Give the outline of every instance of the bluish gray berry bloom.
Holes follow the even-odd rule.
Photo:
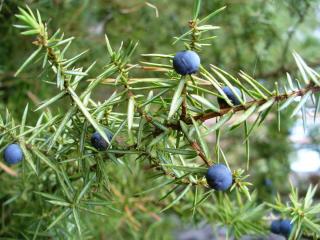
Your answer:
[[[265,179],[264,180],[264,184],[266,187],[270,187],[270,189],[273,185],[273,183],[271,179],[267,178]]]
[[[232,91],[230,87],[227,86],[222,88],[223,91],[231,102],[235,105],[239,105],[241,104],[237,97],[235,95]],[[218,102],[221,108],[222,107],[227,107],[228,105],[224,99],[222,98],[218,98]],[[237,87],[233,87],[234,91],[235,90],[239,97],[241,96],[241,92]]]
[[[17,144],[10,144],[5,148],[3,156],[4,156],[4,160],[9,164],[16,164],[22,161],[24,157],[23,154],[23,153],[19,145]]]
[[[287,237],[289,236],[292,230],[293,226],[293,224],[291,224],[291,220],[285,219],[286,220],[282,220],[280,224],[280,234]]]
[[[92,146],[96,148],[97,150],[102,151],[107,149],[109,145],[103,138],[100,134],[100,133],[96,131],[96,132],[92,134],[91,138],[91,142]],[[104,129],[105,132],[110,142],[112,140],[113,136],[113,135],[108,129]]]
[[[272,221],[270,228],[270,231],[275,234],[281,234],[280,229],[281,220],[276,220]]]
[[[282,236],[289,237],[291,233],[293,226],[293,224],[291,224],[291,221],[287,219],[282,220],[280,219],[281,220],[276,220],[272,221],[271,225],[270,230],[272,233],[282,235]]]
[[[209,185],[209,186],[218,191],[224,191],[228,189],[232,184],[232,174],[230,170],[223,164],[215,164],[209,168],[206,176],[207,182]]]
[[[177,53],[176,54],[173,59],[173,67],[178,74],[184,75],[196,73],[199,69],[200,65],[200,59],[197,53],[193,51],[189,50],[185,50],[187,51],[181,51]]]

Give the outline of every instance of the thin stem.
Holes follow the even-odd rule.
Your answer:
[[[273,96],[268,99],[266,99],[254,100],[249,102],[244,105],[241,105],[233,107],[229,107],[221,109],[220,112],[208,112],[192,117],[196,120],[200,120],[202,122],[206,121],[206,120],[222,116],[230,112],[230,111],[235,112],[237,112],[245,110],[249,108],[253,105],[261,106],[262,105],[268,101],[272,99],[273,99],[277,102],[283,101],[287,99],[292,96],[304,96],[307,92],[312,91],[313,93],[320,92],[320,86],[316,86],[310,85],[308,87],[286,94],[281,94],[277,96]],[[166,126],[171,127],[176,129],[179,125],[177,124],[169,124]],[[192,124],[191,118],[187,118],[185,121],[186,124]]]
[[[187,107],[186,94],[187,84],[187,80],[183,88],[182,93],[182,97],[183,99],[181,109],[182,107],[182,110],[180,118],[183,122],[186,118],[187,116]]]
[[[190,142],[191,146],[196,152],[199,157],[204,161],[207,166],[211,166],[212,165],[206,157],[204,153],[197,142],[193,141],[194,142]]]

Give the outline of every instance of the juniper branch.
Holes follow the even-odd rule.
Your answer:
[[[307,92],[311,91],[314,93],[320,92],[320,86],[310,85],[305,88],[295,91],[290,92],[292,93],[287,93],[281,94],[277,96],[275,95],[267,99],[252,100],[244,105],[242,105],[231,107],[224,108],[222,109],[218,112],[206,112],[202,114],[194,116],[193,118],[202,122],[206,121],[206,120],[219,117],[224,115],[230,112],[237,112],[245,110],[249,108],[253,105],[261,106],[262,105],[268,101],[272,99],[273,99],[277,102],[283,101],[289,98],[289,97],[296,96],[296,97],[300,96],[304,96]],[[178,124],[172,123],[174,124],[167,124],[167,128],[168,127],[175,129],[179,128],[179,124]],[[183,121],[187,124],[192,124],[191,118],[188,118]]]

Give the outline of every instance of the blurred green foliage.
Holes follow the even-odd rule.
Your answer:
[[[145,1],[137,0],[126,2],[115,0],[86,0],[80,1],[76,0],[64,1],[60,0],[36,1],[9,0],[3,2],[0,14],[0,60],[0,78],[3,88],[9,87],[5,98],[9,96],[17,106],[21,105],[16,102],[22,103],[21,95],[25,95],[28,90],[43,100],[48,94],[48,89],[43,88],[40,80],[34,79],[36,69],[31,69],[18,78],[12,78],[13,73],[31,50],[33,45],[25,44],[26,38],[18,37],[18,31],[11,26],[16,22],[14,16],[17,12],[17,7],[27,3],[32,8],[38,8],[54,30],[62,26],[66,36],[73,36],[77,38],[73,47],[75,52],[79,49],[89,49],[90,51],[82,61],[86,63],[92,59],[98,59],[97,69],[102,66],[106,58],[104,42],[104,33],[108,34],[112,45],[119,46],[121,41],[135,40],[140,42],[137,53],[149,53],[153,52],[170,53],[181,49],[181,45],[170,46],[173,41],[172,36],[178,36],[186,30],[193,3],[192,1],[171,0],[149,1],[157,7],[159,14],[158,19],[154,9],[146,5]],[[318,1],[312,0],[295,1],[291,0],[279,1],[267,1],[263,0],[249,1],[226,0],[222,1],[204,1],[200,14],[205,15],[213,9],[217,9],[226,5],[228,9],[216,17],[214,23],[222,28],[216,31],[217,38],[213,42],[212,47],[202,53],[203,62],[210,62],[230,71],[236,72],[241,69],[262,80],[273,80],[284,76],[285,70],[295,70],[294,65],[290,56],[293,49],[297,50],[304,57],[316,65],[320,60],[315,54],[319,38],[319,33],[317,27],[319,16],[317,5]],[[8,101],[9,106],[15,108],[20,112],[19,107],[11,106]]]

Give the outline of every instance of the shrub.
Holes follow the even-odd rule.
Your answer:
[[[14,187],[14,192],[3,206],[9,205],[17,199],[22,199],[26,212],[19,213],[19,217],[26,217],[30,221],[21,221],[14,216],[4,219],[4,226],[8,223],[13,227],[2,230],[1,235],[19,238],[25,235],[54,238],[76,238],[74,232],[85,238],[89,238],[108,227],[110,233],[117,227],[138,239],[138,229],[147,226],[141,234],[148,236],[158,221],[162,228],[166,226],[159,213],[170,210],[187,218],[226,226],[228,233],[238,238],[247,234],[265,234],[268,230],[266,216],[271,209],[277,210],[284,217],[292,217],[294,224],[290,237],[298,238],[304,235],[320,236],[320,228],[317,218],[320,207],[312,202],[316,189],[310,187],[304,199],[300,200],[296,189],[291,189],[290,203],[284,203],[279,196],[274,203],[260,204],[252,191],[245,168],[231,167],[231,173],[226,166],[232,164],[220,145],[221,130],[224,125],[231,129],[244,128],[244,140],[247,159],[243,159],[246,169],[250,168],[250,136],[259,125],[263,124],[270,111],[275,109],[280,124],[280,112],[289,107],[293,107],[292,117],[302,110],[308,99],[313,98],[320,89],[319,76],[297,53],[293,54],[301,75],[297,77],[298,85],[293,84],[291,74],[281,88],[277,83],[270,89],[243,71],[236,77],[215,65],[202,63],[198,70],[198,59],[185,71],[175,67],[173,54],[164,53],[144,54],[141,64],[130,63],[130,59],[138,45],[132,41],[117,48],[112,47],[106,35],[106,47],[109,58],[101,72],[96,77],[89,74],[95,66],[95,61],[88,67],[79,66],[79,61],[86,51],[69,58],[67,51],[75,37],[67,37],[58,30],[51,34],[40,13],[27,7],[16,16],[21,21],[17,26],[23,35],[32,36],[36,49],[24,62],[14,75],[18,76],[30,65],[42,66],[42,70],[54,81],[58,93],[40,104],[34,111],[41,112],[35,126],[28,125],[29,108],[27,104],[20,122],[12,118],[9,111],[0,120],[1,144],[5,145],[16,141],[20,146],[26,161],[12,169],[19,173],[18,178],[29,180]],[[224,7],[200,19],[201,0],[196,0],[192,19],[189,23],[190,30],[175,39],[174,43],[183,42],[186,48],[186,53],[195,52],[200,56],[203,49],[213,37],[211,32],[219,28],[209,23]],[[117,89],[102,102],[93,100],[94,90],[104,86]],[[211,170],[221,168],[227,176],[227,182],[221,186],[211,182]],[[205,136],[216,133],[215,154],[210,151],[213,147],[208,147]],[[66,112],[52,112],[51,107],[62,103],[68,105]],[[236,98],[222,87],[242,92]],[[90,140],[93,131],[93,140],[98,139],[99,145],[92,144],[98,151],[91,146]],[[92,216],[98,216],[99,224],[92,226]],[[247,120],[257,112],[256,120],[250,125]],[[214,126],[206,126],[205,121],[211,119],[215,120]],[[220,109],[218,102],[222,100],[229,106]],[[112,139],[105,130],[105,126],[113,133]],[[296,97],[302,97],[298,104],[294,105]],[[148,178],[141,178],[146,170]],[[227,190],[221,194],[213,190]],[[115,238],[122,238],[117,230]],[[125,220],[128,227],[121,226]],[[156,191],[155,195],[146,195]],[[234,116],[234,121],[229,121]]]

